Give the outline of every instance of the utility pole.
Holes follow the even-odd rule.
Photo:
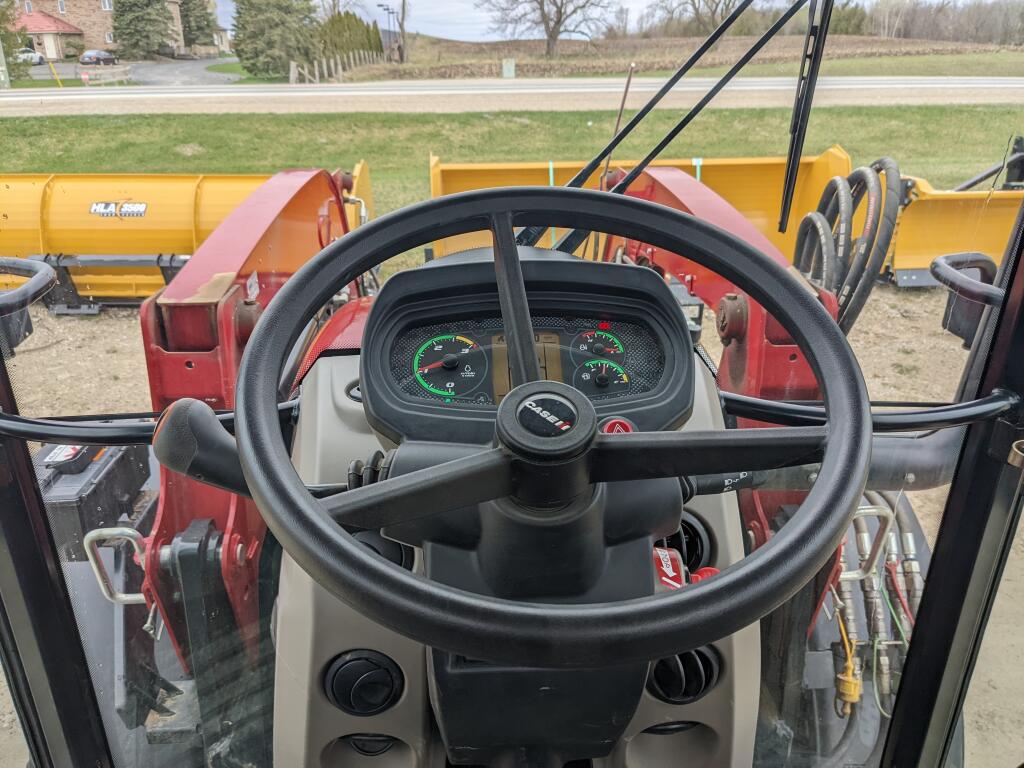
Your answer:
[[[0,89],[7,89],[11,88],[11,83],[6,60],[5,52],[3,46],[2,39],[0,39]]]

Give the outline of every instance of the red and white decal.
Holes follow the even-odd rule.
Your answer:
[[[684,568],[680,552],[670,548],[655,547],[653,551],[656,585],[663,589],[674,590],[680,589],[685,585]]]

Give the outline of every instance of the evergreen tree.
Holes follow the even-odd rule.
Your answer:
[[[331,57],[338,55],[342,56],[353,51],[382,51],[383,47],[376,21],[372,26],[352,11],[330,14],[319,26],[317,31],[318,47],[321,54]]]
[[[211,45],[213,41],[213,35],[216,24],[214,17],[207,4],[206,0],[180,0],[180,11],[184,44],[188,46],[197,45]]]
[[[114,0],[114,38],[118,45],[119,54],[122,58],[133,59],[152,58],[170,37],[171,23],[171,14],[164,0]]]
[[[282,77],[288,75],[290,61],[307,62],[313,57],[315,50],[313,38],[316,32],[312,0],[237,0],[236,5],[234,48],[245,70],[252,75],[267,77]]]
[[[5,56],[8,73],[11,80],[19,79],[26,76],[29,65],[23,62],[18,62],[14,57],[17,50],[25,46],[26,42],[24,34],[14,29],[15,22],[18,16],[17,8],[15,0],[0,0],[0,38]]]
[[[378,53],[383,53],[383,45],[382,38],[377,21],[375,20],[372,25],[371,35],[371,39],[373,47],[370,49]]]

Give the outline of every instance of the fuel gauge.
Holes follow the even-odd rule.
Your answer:
[[[573,376],[573,387],[591,398],[613,396],[626,393],[629,388],[630,377],[624,368],[617,363],[607,359],[592,359],[585,362],[576,369]]]

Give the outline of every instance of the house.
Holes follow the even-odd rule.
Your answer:
[[[15,0],[20,14],[14,26],[25,30],[33,39],[35,49],[50,59],[59,59],[68,53],[68,41],[76,37],[77,45],[72,45],[72,50],[99,49],[116,51],[117,43],[114,34],[113,20],[114,0]],[[179,0],[166,0],[171,17],[171,29],[167,44],[175,54],[184,53],[184,49]],[[51,29],[56,26],[62,31]],[[41,29],[38,33],[32,29]]]
[[[17,28],[30,37],[34,50],[41,53],[49,60],[61,60],[66,54],[65,41],[69,39],[81,40],[84,36],[84,31],[80,28],[61,19],[42,11],[34,11],[19,15],[16,24]]]

